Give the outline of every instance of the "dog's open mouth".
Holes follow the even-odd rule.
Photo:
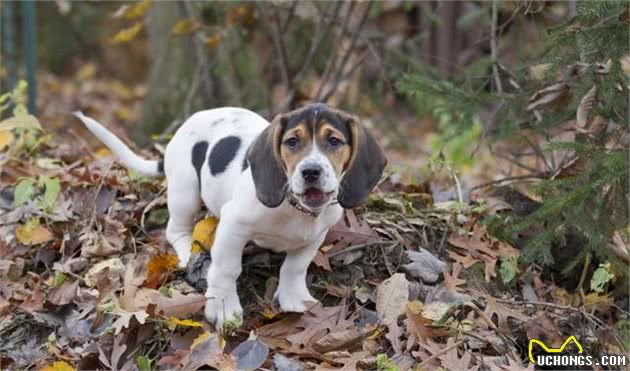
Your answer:
[[[321,189],[312,187],[307,189],[302,195],[302,200],[307,207],[312,208],[316,208],[314,209],[320,208],[326,204],[330,197],[333,192],[324,193]]]

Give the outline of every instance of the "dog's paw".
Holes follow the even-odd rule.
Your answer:
[[[242,322],[243,314],[243,310],[235,289],[233,293],[228,293],[223,290],[208,288],[208,289],[205,295],[208,299],[205,308],[205,314],[207,321],[214,325],[217,330],[222,329],[224,325],[228,325],[232,328],[235,327],[239,327]]]
[[[289,290],[281,290],[280,288],[275,292],[274,298],[278,300],[281,309],[285,312],[298,312],[300,313],[305,311],[316,303],[318,302],[308,291],[307,289],[291,291]]]

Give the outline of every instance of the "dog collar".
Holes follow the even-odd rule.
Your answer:
[[[289,204],[297,210],[305,214],[314,218],[316,218],[321,214],[313,211],[306,208],[300,204],[298,200],[294,197],[293,193],[289,192],[287,195],[287,197]]]

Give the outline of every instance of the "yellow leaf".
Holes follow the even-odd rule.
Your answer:
[[[40,371],[75,371],[75,368],[71,366],[71,365],[64,361],[57,361],[50,365],[46,366],[40,369]]]
[[[11,131],[0,131],[0,151],[2,151],[10,145],[13,140],[13,135]]]
[[[43,243],[49,241],[53,239],[53,234],[45,227],[39,224],[39,220],[35,222],[30,222],[19,226],[16,230],[16,237],[19,242],[26,245],[34,245]]]
[[[167,323],[169,328],[175,328],[176,326],[195,327],[202,327],[202,323],[200,322],[187,319],[182,320],[175,317],[170,317]]]
[[[143,25],[140,21],[131,26],[131,27],[118,31],[112,39],[112,44],[126,43],[132,41],[139,33],[142,29]]]
[[[97,71],[97,67],[95,63],[90,62],[86,64],[79,68],[79,69],[75,75],[75,79],[80,81],[84,81],[90,79],[94,77]]]
[[[95,152],[95,156],[98,158],[107,158],[112,156],[112,152],[108,148],[104,147],[102,148],[101,148]]]
[[[146,0],[134,4],[133,6],[126,8],[122,16],[125,20],[134,20],[143,16],[149,9],[151,5],[151,0]]]
[[[179,21],[171,28],[171,33],[178,36],[181,36],[189,34],[199,29],[199,25],[197,21],[193,18],[187,18]]]
[[[192,342],[190,349],[192,349],[191,350],[198,346],[198,345],[202,343],[207,339],[209,338],[210,334],[209,332],[205,332],[201,334]]]
[[[209,251],[211,248],[214,240],[214,236],[218,222],[218,219],[212,217],[208,217],[196,223],[193,232],[192,239],[193,241],[191,249],[192,253],[199,253],[203,250]]]
[[[31,115],[23,115],[19,116],[15,116],[4,120],[0,122],[0,131],[5,131],[10,130],[18,128],[41,129],[41,125],[36,117]]]
[[[213,49],[216,47],[217,47],[221,40],[221,35],[219,34],[216,34],[206,37],[204,42],[207,48],[209,49]]]
[[[166,253],[168,254],[160,254],[155,256],[151,258],[147,265],[147,277],[145,285],[150,288],[157,288],[162,282],[168,274],[177,268],[178,259],[176,255]]]

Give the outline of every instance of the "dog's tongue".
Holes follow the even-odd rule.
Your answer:
[[[314,188],[310,188],[305,191],[304,195],[304,199],[309,205],[318,206],[324,203],[325,201],[325,194],[321,190]]]

